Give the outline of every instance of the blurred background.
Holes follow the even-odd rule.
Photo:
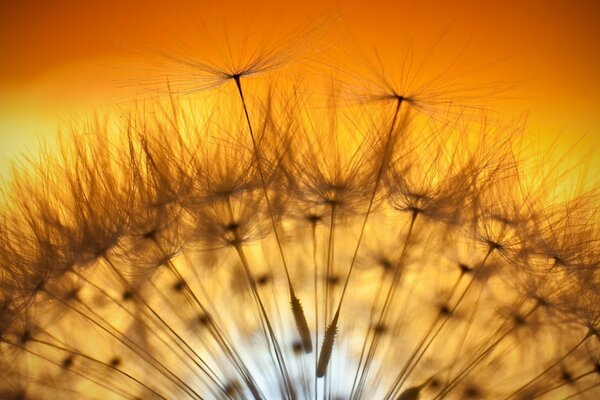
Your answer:
[[[56,132],[67,127],[73,117],[99,109],[111,108],[135,100],[147,87],[148,78],[159,80],[171,74],[153,61],[159,53],[188,55],[196,51],[199,60],[223,49],[222,42],[241,49],[256,38],[292,36],[301,29],[317,29],[319,38],[311,47],[311,54],[322,62],[331,48],[349,55],[362,54],[367,59],[377,59],[390,70],[401,69],[411,58],[414,74],[426,77],[429,71],[458,71],[461,85],[488,83],[485,103],[504,120],[525,121],[527,139],[542,152],[547,148],[558,149],[576,160],[586,159],[585,168],[595,166],[600,144],[600,26],[600,1],[522,1],[482,2],[477,0],[371,1],[264,1],[241,2],[136,0],[130,1],[21,0],[0,3],[0,168],[5,175],[10,161],[22,153],[35,154],[41,143],[51,143]]]

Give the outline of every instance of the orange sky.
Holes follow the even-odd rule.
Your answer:
[[[336,45],[343,43],[372,55],[376,48],[387,66],[402,59],[409,43],[413,43],[417,55],[426,53],[441,38],[430,63],[441,65],[460,53],[458,68],[474,68],[494,62],[493,67],[480,70],[484,81],[517,83],[517,88],[500,96],[496,103],[507,117],[528,113],[528,135],[552,140],[559,135],[568,142],[581,139],[585,150],[596,149],[600,141],[600,1],[480,1],[475,0],[377,1],[255,1],[237,4],[231,1],[127,1],[23,0],[0,4],[0,164],[18,152],[33,148],[37,139],[55,132],[59,122],[83,104],[94,105],[114,101],[119,95],[114,78],[135,77],[134,70],[118,65],[125,59],[133,61],[143,59],[138,50],[146,46],[168,49],[181,42],[210,50],[211,44],[203,32],[230,32],[232,41],[241,32],[279,32],[336,15],[334,21],[326,24],[328,43]]]

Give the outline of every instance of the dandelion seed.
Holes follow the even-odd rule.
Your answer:
[[[326,330],[316,371],[316,376],[319,378],[323,378],[325,375],[331,358],[336,335],[337,333],[337,325],[339,313],[336,313],[332,321]]]

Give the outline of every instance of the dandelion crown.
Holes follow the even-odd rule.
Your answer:
[[[115,124],[98,116],[85,124],[74,123],[73,134],[61,140],[60,151],[25,169],[17,169],[7,191],[0,231],[0,399],[499,399],[596,399],[600,397],[600,255],[596,191],[572,190],[568,196],[556,196],[558,180],[536,172],[514,147],[520,130],[491,120],[469,91],[446,79],[392,80],[377,66],[369,77],[350,74],[331,83],[324,103],[301,82],[286,86],[275,84],[274,74],[305,56],[298,47],[285,43],[217,63],[168,56],[176,66],[168,78],[168,96],[133,107]],[[205,102],[214,102],[214,112],[199,117],[184,94],[202,91]],[[320,64],[322,75],[342,68]],[[263,81],[268,89],[253,90],[255,81]],[[224,111],[218,103],[232,104]]]

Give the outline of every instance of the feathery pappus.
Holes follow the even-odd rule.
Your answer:
[[[167,96],[109,120],[98,116],[60,136],[60,150],[26,166],[17,166],[5,191],[0,231],[0,399],[317,399],[472,400],[595,399],[600,396],[600,241],[597,189],[579,190],[562,197],[556,194],[559,181],[540,178],[544,185],[531,185],[529,175],[539,174],[515,144],[521,128],[501,128],[468,102],[474,99],[471,91],[462,105],[459,85],[444,84],[443,78],[430,79],[419,89],[416,81],[406,79],[396,85],[383,71],[349,84],[349,72],[323,107],[302,83],[287,86],[269,82],[270,73],[305,53],[288,42],[223,64],[190,60],[169,54],[167,59],[180,67]],[[209,113],[195,113],[189,93],[209,89],[203,100],[215,106]],[[268,91],[253,91],[255,80],[265,80]]]

